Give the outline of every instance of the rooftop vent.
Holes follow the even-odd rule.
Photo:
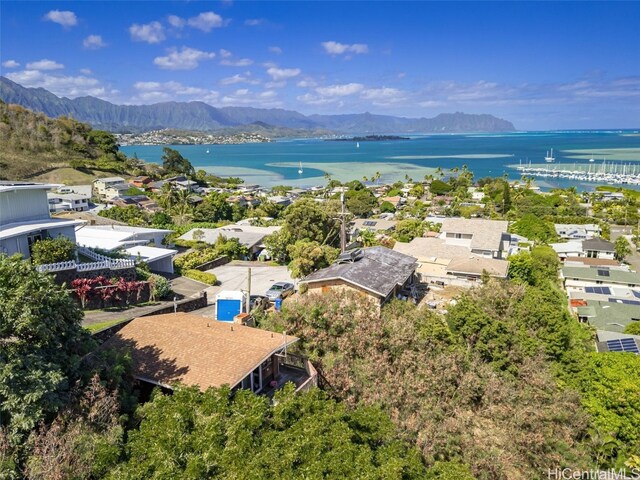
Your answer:
[[[364,254],[361,249],[355,249],[353,250],[347,251],[340,254],[335,262],[336,264],[353,263],[363,258]]]

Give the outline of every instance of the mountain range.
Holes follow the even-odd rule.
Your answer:
[[[51,117],[69,116],[77,120],[91,124],[93,128],[116,132],[137,132],[168,128],[187,130],[211,131],[257,124],[265,127],[285,128],[312,131],[322,130],[348,134],[496,132],[515,131],[511,122],[486,114],[444,113],[432,118],[409,118],[367,113],[335,115],[305,115],[296,111],[281,109],[264,109],[248,107],[229,107],[217,108],[203,102],[165,102],[148,105],[118,105],[90,96],[72,99],[57,96],[44,88],[26,88],[0,75],[0,99],[7,103],[16,104]]]

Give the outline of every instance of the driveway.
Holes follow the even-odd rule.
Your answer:
[[[221,291],[232,291],[247,290],[248,269],[251,268],[251,295],[264,295],[274,282],[286,282],[295,283],[290,274],[287,266],[272,266],[259,262],[233,262],[207,271],[216,275],[220,284],[216,286],[207,288],[207,292],[211,300],[214,300],[217,293]]]

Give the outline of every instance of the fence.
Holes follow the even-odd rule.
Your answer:
[[[115,270],[127,269],[135,267],[135,261],[130,259],[114,259],[100,254],[84,247],[78,247],[78,253],[97,261],[89,263],[78,263],[74,260],[48,264],[40,265],[36,268],[40,272],[58,272],[68,270],[75,270],[78,272],[92,271],[104,269]]]

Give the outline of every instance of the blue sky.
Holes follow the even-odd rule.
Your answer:
[[[249,2],[109,1],[51,2],[2,0],[0,49],[3,75],[27,87],[43,87],[63,97],[93,95],[115,103],[130,104],[200,100],[215,106],[245,106],[294,109],[303,113],[375,113],[427,118],[443,112],[489,113],[512,121],[520,129],[607,128],[640,128],[640,2]]]

